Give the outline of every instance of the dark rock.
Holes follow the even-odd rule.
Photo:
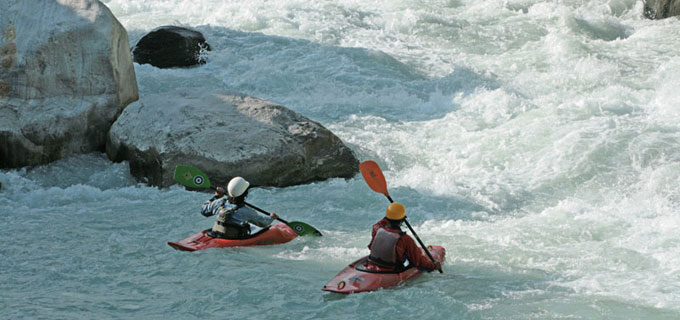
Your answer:
[[[175,26],[162,26],[151,31],[140,39],[132,51],[134,57],[134,61],[140,64],[150,64],[159,68],[188,67],[205,63],[203,52],[211,50],[203,35],[197,31]]]
[[[664,19],[669,17],[676,16],[680,15],[680,0],[645,0],[643,12],[644,16],[650,19]]]

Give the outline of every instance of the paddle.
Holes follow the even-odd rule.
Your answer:
[[[369,160],[360,163],[360,170],[365,180],[371,189],[377,193],[381,193],[386,196],[390,203],[394,202],[390,196],[387,187],[385,178],[381,170],[375,161]],[[433,263],[436,263],[432,255],[413,229],[405,217],[404,221],[411,232],[415,237]],[[441,267],[437,270],[441,273],[443,273]]]
[[[175,167],[173,179],[177,182],[188,188],[204,189],[208,188],[215,189],[211,184],[207,175],[198,169],[190,166],[182,165],[179,165]],[[317,229],[306,223],[297,221],[289,222],[279,217],[277,220],[281,221],[290,227],[300,236],[323,236]],[[270,213],[249,203],[245,202],[246,205],[264,214],[271,215]]]

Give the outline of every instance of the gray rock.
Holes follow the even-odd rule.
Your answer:
[[[139,97],[126,31],[106,6],[95,0],[34,1],[18,0],[0,0],[0,82],[0,168],[10,168],[43,164],[72,155],[104,150],[108,129],[125,106]]]
[[[358,161],[351,150],[335,135],[318,123],[275,103],[242,95],[233,95],[198,91],[194,88],[165,93],[149,95],[127,107],[111,128],[106,149],[110,159],[117,161],[129,160],[132,175],[148,184],[165,187],[174,184],[173,172],[176,165],[191,165],[204,171],[210,178],[213,184],[224,185],[234,176],[242,176],[254,186],[275,186],[280,187],[305,183],[335,177],[352,177],[358,170]]]
[[[669,17],[676,16],[680,15],[680,0],[645,0],[643,12],[646,17],[650,19],[664,19]]]

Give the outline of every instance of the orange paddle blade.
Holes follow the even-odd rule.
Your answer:
[[[369,160],[360,163],[360,170],[365,180],[371,189],[377,193],[381,193],[389,197],[385,178],[379,166],[375,161]]]

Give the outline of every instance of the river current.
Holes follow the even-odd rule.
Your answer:
[[[0,293],[0,316],[9,319],[410,319],[680,319],[680,72],[680,20],[648,20],[642,17],[642,0],[547,1],[529,0],[480,1],[460,0],[334,1],[104,0],[129,33],[131,46],[152,29],[164,25],[180,25],[201,31],[212,47],[203,66],[185,69],[164,69],[134,64],[141,96],[183,87],[239,92],[279,103],[325,125],[353,149],[360,160],[376,160],[383,169],[392,198],[405,204],[409,220],[424,243],[443,245],[447,251],[443,274],[429,273],[397,288],[344,296],[320,290],[345,265],[368,252],[371,225],[383,216],[388,200],[368,188],[361,175],[285,188],[261,188],[250,191],[249,202],[289,220],[303,221],[318,228],[325,236],[297,238],[283,245],[179,252],[166,245],[212,225],[213,219],[200,216],[200,204],[211,195],[174,186],[163,190],[135,182],[126,163],[112,163],[100,154],[78,156],[39,167],[0,171]]]

